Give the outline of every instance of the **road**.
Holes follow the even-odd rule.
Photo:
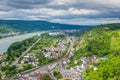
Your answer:
[[[11,65],[11,66],[14,65],[18,64],[18,62],[22,56],[23,58],[25,54],[26,56],[26,53],[28,53],[34,45],[38,43],[40,39],[40,37],[36,42],[31,45],[26,51],[24,51],[20,57],[15,59],[16,60],[12,62]]]
[[[71,38],[67,37],[68,41],[69,39],[70,45],[65,55],[62,57],[50,63],[43,66],[32,69],[21,73],[24,75],[25,74],[29,74],[36,71],[40,71],[47,70],[49,65],[51,65],[59,62],[66,59],[68,56],[70,52],[70,51],[73,47],[73,40],[72,42]]]
[[[57,64],[57,63],[62,61],[63,60],[64,60],[68,57],[70,52],[73,48],[73,42],[70,37],[67,36],[68,41],[69,39],[70,45],[65,55],[58,59],[50,63],[43,66],[39,66],[30,70],[25,71],[21,73],[19,73],[23,76],[27,74],[27,75],[31,74],[35,72],[41,71],[45,72],[44,71],[49,74],[51,75],[49,71],[47,70],[49,70],[48,66],[55,64]],[[37,41],[30,47],[29,48],[29,49],[25,51],[21,57],[25,55],[25,53],[29,51],[39,40]],[[55,80],[56,80],[55,77],[51,76],[52,79]],[[15,62],[16,64],[19,60],[18,58],[17,61]],[[12,80],[14,80],[13,78]]]

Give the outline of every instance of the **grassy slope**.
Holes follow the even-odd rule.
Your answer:
[[[120,80],[120,74],[119,76],[120,72],[120,24],[110,24],[108,25],[102,25],[89,31],[81,37],[79,41],[76,42],[74,46],[76,50],[75,51],[75,56],[71,58],[71,60],[70,67],[75,66],[75,65],[74,61],[76,60],[80,60],[80,57],[83,56],[87,56],[98,55],[100,57],[104,56],[108,56],[108,60],[107,61],[103,61],[98,64],[98,69],[97,71],[89,70],[88,69],[86,80]],[[107,70],[108,69],[110,70]]]

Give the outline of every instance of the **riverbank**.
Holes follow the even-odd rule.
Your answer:
[[[40,32],[36,32],[24,34],[15,36],[8,37],[0,39],[0,54],[2,54],[7,51],[8,47],[13,43],[17,41],[21,41],[30,37],[31,37],[35,35],[39,35],[44,32],[46,31],[42,31]]]

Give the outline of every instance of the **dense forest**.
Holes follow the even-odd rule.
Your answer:
[[[18,32],[32,32],[36,31],[49,30],[64,30],[79,29],[84,29],[89,28],[94,26],[79,25],[71,25],[65,24],[53,23],[45,21],[39,21],[41,20],[36,21],[38,20],[32,21],[31,19],[31,21],[17,20],[0,20],[0,33],[3,32],[20,31]]]
[[[83,56],[88,57],[93,57],[91,56],[96,55],[100,58],[101,57],[106,57],[109,59],[102,61],[97,62],[99,63],[93,64],[98,67],[98,69],[94,71],[93,68],[88,68],[88,69],[85,74],[86,75],[85,78],[87,80],[120,80],[120,74],[119,76],[120,72],[120,24],[106,24],[104,25],[100,25],[95,28],[94,28],[90,30],[86,33],[77,41],[76,42],[74,45],[75,50],[75,54],[71,59],[71,63],[69,65],[70,67],[75,66],[77,65],[73,62],[76,60],[79,60],[81,56],[82,58]],[[78,61],[78,64],[81,64],[81,61]]]

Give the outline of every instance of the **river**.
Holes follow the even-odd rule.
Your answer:
[[[21,41],[30,37],[34,36],[35,35],[39,35],[45,31],[41,31],[43,32],[37,32],[29,33],[21,35],[20,35],[9,37],[4,38],[0,39],[0,54],[2,54],[7,51],[8,47],[13,43],[17,41]]]

